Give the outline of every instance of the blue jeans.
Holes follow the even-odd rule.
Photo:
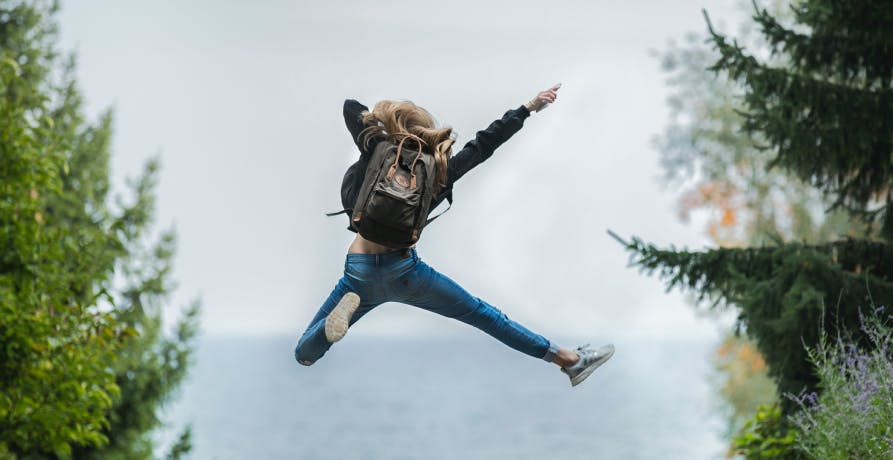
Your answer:
[[[412,305],[471,325],[478,328],[512,348],[528,355],[552,362],[559,348],[545,338],[512,321],[501,311],[484,301],[471,295],[455,282],[432,268],[420,260],[415,249],[381,254],[347,254],[344,274],[312,320],[295,348],[295,358],[301,364],[310,365],[323,356],[331,345],[325,337],[325,319],[345,293],[354,291],[360,298],[361,304],[350,320],[351,325],[377,306],[385,302],[394,301]]]

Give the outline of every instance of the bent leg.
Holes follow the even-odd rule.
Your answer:
[[[518,323],[508,318],[506,314],[490,304],[472,295],[451,279],[435,270],[423,262],[419,261],[412,278],[421,286],[415,293],[401,301],[465,323],[474,326],[514,349],[528,355],[551,362],[560,348],[544,337],[535,333]]]
[[[299,340],[294,350],[295,358],[300,364],[307,366],[311,365],[323,356],[333,344],[326,339],[325,328],[325,322],[327,317],[341,299],[350,289],[342,278],[335,287],[330,295],[320,308]],[[361,294],[360,301],[360,306],[351,318],[349,325],[353,324],[379,304],[365,303]]]

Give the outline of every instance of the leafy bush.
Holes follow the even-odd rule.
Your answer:
[[[814,392],[802,392],[798,395],[785,395],[799,406],[800,410],[789,418],[802,433],[797,439],[797,447],[816,459],[864,459],[893,458],[893,344],[893,328],[890,324],[893,315],[884,316],[884,308],[880,307],[867,317],[861,315],[863,330],[870,343],[858,344],[846,337],[839,337],[835,342],[823,337],[818,348],[809,350],[810,358],[815,365],[820,379],[821,394]]]
[[[172,229],[153,236],[158,160],[148,160],[142,174],[128,184],[130,195],[113,197],[110,173],[112,113],[106,112],[94,122],[87,120],[75,78],[74,57],[66,57],[56,49],[58,2],[51,0],[0,0],[0,460],[63,459],[96,460],[141,460],[154,458],[153,431],[163,425],[158,408],[172,398],[189,368],[198,319],[198,301],[187,309],[172,334],[164,333],[161,315],[174,285],[171,278],[176,239]],[[187,427],[168,457],[178,458],[188,451],[190,438]]]
[[[746,422],[741,434],[733,439],[732,453],[743,456],[746,460],[769,459],[787,459],[794,460],[803,458],[796,449],[797,435],[796,430],[786,421],[778,404],[761,405],[753,418]]]

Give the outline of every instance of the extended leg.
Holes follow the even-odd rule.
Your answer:
[[[587,345],[572,350],[561,348],[541,336],[530,331],[523,326],[509,319],[505,314],[486,302],[471,295],[452,280],[420,261],[410,278],[421,285],[417,292],[401,300],[407,303],[473,325],[516,350],[558,365],[570,379],[572,387],[578,385],[614,354],[614,345],[607,345],[594,350]]]
[[[518,323],[510,319],[502,312],[488,303],[470,294],[452,280],[420,261],[413,277],[416,282],[423,284],[424,288],[401,301],[466,323],[476,327],[514,349],[531,356],[553,362],[559,350],[557,346],[542,336],[534,333]]]
[[[322,357],[333,343],[326,337],[326,319],[342,298],[351,291],[342,278],[335,287],[314,317],[300,339],[295,349],[295,358],[300,364],[308,366],[312,364]],[[379,304],[364,303],[360,297],[360,306],[350,318],[349,326],[357,321],[364,315]],[[340,331],[339,340],[345,331]]]

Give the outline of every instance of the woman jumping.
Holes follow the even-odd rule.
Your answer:
[[[403,247],[390,247],[370,241],[358,233],[348,249],[343,276],[311,321],[295,348],[295,358],[300,364],[309,366],[322,357],[333,343],[343,338],[349,327],[378,305],[391,301],[412,305],[474,326],[514,349],[526,354],[558,365],[575,387],[614,354],[613,344],[594,349],[586,345],[571,350],[562,348],[510,319],[494,306],[470,294],[455,282],[426,264],[419,258],[414,244]],[[343,111],[345,123],[360,152],[360,159],[347,170],[342,185],[342,202],[346,210],[353,209],[376,144],[383,141],[395,143],[408,137],[419,140],[420,155],[433,155],[435,164],[433,209],[445,199],[452,201],[452,185],[470,170],[490,157],[497,148],[520,130],[526,118],[555,101],[559,85],[538,93],[530,102],[507,112],[452,156],[452,128],[437,127],[432,116],[424,109],[408,101],[379,101],[372,110],[354,100],[345,101]]]

